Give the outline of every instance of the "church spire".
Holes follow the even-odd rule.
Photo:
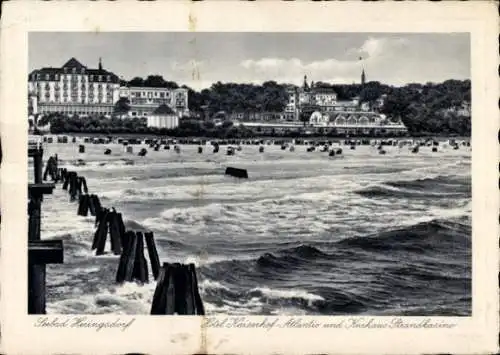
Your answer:
[[[308,89],[309,88],[308,86],[307,79],[307,75],[304,75],[304,80],[303,87],[304,89]]]
[[[366,81],[366,75],[364,69],[364,67],[361,74],[361,85],[364,85]]]
[[[98,65],[99,70],[103,70],[102,64],[102,60],[100,56],[99,58],[99,67]]]

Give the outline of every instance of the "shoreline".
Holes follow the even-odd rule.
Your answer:
[[[287,137],[276,135],[271,136],[257,135],[252,137],[238,138],[222,138],[202,136],[173,136],[157,134],[139,133],[112,133],[108,134],[104,133],[52,133],[36,134],[29,132],[28,137],[56,137],[97,138],[106,138],[110,137],[114,140],[119,138],[126,139],[164,139],[182,141],[238,141],[242,142],[260,140],[268,141],[268,140],[289,142],[294,140],[307,141],[334,141],[357,140],[396,140],[400,141],[413,140],[427,140],[431,139],[439,141],[454,140],[471,141],[471,136],[439,135],[400,136],[398,135],[372,136],[358,135],[350,135],[334,137],[325,135],[321,136],[311,136]]]

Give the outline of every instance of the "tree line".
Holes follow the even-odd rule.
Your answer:
[[[338,100],[349,100],[358,96],[361,102],[367,102],[376,110],[394,120],[401,119],[412,135],[439,134],[446,135],[455,134],[465,136],[470,135],[471,124],[470,116],[460,111],[460,107],[471,103],[471,80],[448,80],[441,83],[411,84],[399,87],[391,86],[374,81],[363,84],[331,84],[317,81],[313,87],[333,89],[337,94]],[[216,82],[209,88],[197,91],[187,86],[180,86],[174,82],[164,80],[160,75],[152,75],[144,79],[137,77],[123,84],[134,86],[145,86],[175,88],[183,87],[189,91],[188,106],[193,118],[210,117],[221,111],[226,113],[239,112],[257,112],[262,111],[283,112],[288,100],[288,88],[295,86],[288,84],[280,84],[274,81],[268,81],[260,85]],[[55,130],[72,128],[91,132],[102,129],[132,131],[145,129],[146,125],[145,121],[140,119],[122,120],[115,118],[107,119],[94,117],[85,119],[81,122],[77,120],[72,123],[55,121],[51,122]],[[130,109],[130,103],[123,97],[115,105],[115,116],[125,115]],[[384,95],[384,104],[381,108],[376,105],[377,100]]]

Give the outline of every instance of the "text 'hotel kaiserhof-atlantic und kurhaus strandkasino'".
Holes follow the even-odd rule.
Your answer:
[[[188,89],[184,87],[177,88],[159,87],[130,86],[116,74],[103,68],[101,58],[96,69],[92,69],[82,64],[75,58],[71,58],[60,68],[46,67],[31,71],[28,80],[28,110],[30,115],[44,115],[57,112],[65,114],[82,116],[97,115],[112,116],[116,103],[121,99],[126,99],[131,106],[127,116],[148,118],[148,126],[157,127],[174,128],[179,125],[179,119],[190,115],[188,104]],[[291,129],[302,127],[304,123],[299,119],[300,113],[310,107],[317,108],[310,112],[309,125],[318,127],[335,127],[339,133],[348,133],[352,130],[375,130],[391,132],[405,132],[406,128],[402,122],[387,119],[379,110],[384,104],[384,95],[373,104],[360,101],[358,97],[342,101],[337,98],[337,94],[332,88],[318,87],[308,81],[305,75],[303,84],[299,87],[290,85],[287,89],[288,101],[283,112],[222,112],[211,117],[216,121],[230,119],[250,127],[257,124],[260,128]],[[361,70],[361,85],[365,84],[366,78],[365,71]]]

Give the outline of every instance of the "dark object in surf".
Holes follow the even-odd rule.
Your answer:
[[[153,232],[145,232],[144,235],[146,242],[148,253],[150,260],[153,275],[156,281],[157,277],[158,279],[160,268],[160,263],[158,254],[156,246],[154,241],[154,237]]]
[[[85,153],[85,146],[83,145],[79,145],[79,153]]]
[[[59,179],[59,177],[57,165],[57,160],[53,157],[52,156],[48,159],[45,171],[43,176],[43,180],[46,181],[48,176],[49,174],[52,180],[57,182]]]
[[[435,146],[439,146],[439,142],[437,141],[433,141],[433,145]]]
[[[453,147],[454,150],[458,150],[459,149],[459,145],[458,144],[454,144]]]
[[[351,151],[352,150],[355,150],[356,148],[356,147],[354,144],[350,146]]]
[[[88,194],[88,189],[85,177],[78,177],[78,190],[81,195],[83,193]]]
[[[337,148],[335,151],[336,154],[338,155],[342,154],[342,149],[341,148]]]
[[[177,145],[174,146],[174,151],[178,154],[180,154],[181,149],[179,149],[181,148]]]
[[[334,150],[330,150],[329,153],[329,155],[330,157],[334,157],[335,155],[335,151]]]
[[[102,207],[98,196],[94,194],[91,194],[89,197],[89,206],[88,206],[91,216],[96,216],[100,214],[102,210]]]
[[[76,172],[67,172],[63,185],[63,189],[68,191],[70,195],[70,200],[73,201],[75,200],[79,191],[79,186],[78,177]],[[81,189],[80,192],[81,194]]]
[[[170,150],[170,145],[166,144],[164,147],[165,150]]]
[[[111,153],[111,148],[110,150],[109,148],[105,150],[104,154],[106,155],[110,155]]]
[[[419,146],[418,145],[414,147],[413,147],[411,152],[414,153],[418,153],[419,151]]]
[[[438,151],[437,147],[433,147],[432,150],[432,152],[438,152]]]
[[[286,150],[286,145],[284,144],[282,145],[281,146],[281,150]]]
[[[377,148],[378,150],[382,150],[382,146],[383,144],[379,145]]]
[[[384,155],[386,154],[386,151],[384,149],[380,149],[379,152],[379,154]]]
[[[79,199],[79,203],[77,213],[77,215],[86,217],[88,215],[90,203],[90,196],[87,194],[83,195],[80,195]]]
[[[155,145],[154,147],[154,151],[159,151],[160,146],[159,145]]]
[[[203,149],[200,145],[198,148],[198,152],[199,154],[203,153]]]
[[[264,151],[264,146],[260,146],[259,149],[259,153],[263,153]]]
[[[227,155],[229,155],[230,156],[235,154],[235,151],[233,147],[228,147],[227,150]]]
[[[105,247],[108,231],[110,235],[111,249],[114,255],[121,255],[122,247],[125,241],[125,227],[121,215],[114,210],[110,211],[109,209],[103,209],[97,216],[97,229],[94,235],[94,238],[92,246],[92,250],[96,249],[96,255],[103,255]]]
[[[213,153],[218,153],[219,151],[219,144],[216,143],[214,146]]]
[[[144,240],[142,232],[127,231],[124,235],[124,244],[123,253],[121,254],[116,277],[116,282],[121,283],[126,281],[130,282],[135,280],[141,283],[147,283],[149,280],[147,262],[144,253]]]
[[[307,152],[314,152],[316,148],[313,146],[311,146],[307,148]]]
[[[76,143],[76,137],[72,137],[72,143]]]
[[[229,175],[234,177],[243,178],[248,178],[248,174],[246,169],[232,168],[234,167],[227,167],[225,171],[225,175]]]
[[[151,315],[205,315],[203,303],[199,292],[196,271],[194,264],[164,263],[160,271],[157,284],[152,301]]]
[[[143,148],[139,151],[138,156],[144,157],[142,156],[145,156],[147,154],[147,150],[144,148]]]

